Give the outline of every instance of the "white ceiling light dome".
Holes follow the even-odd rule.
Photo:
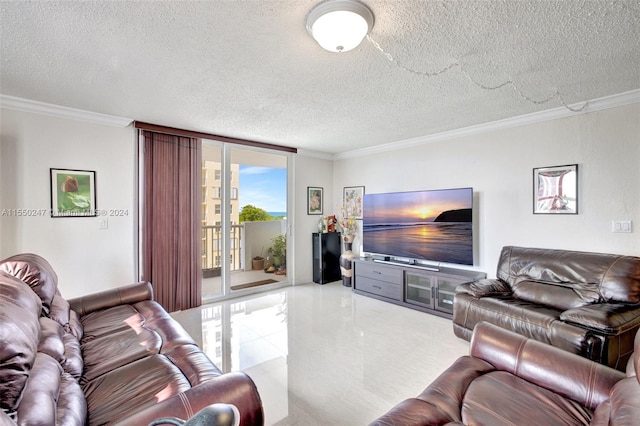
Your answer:
[[[306,25],[307,30],[320,46],[331,52],[345,52],[353,49],[359,45],[374,25],[374,16],[370,9],[363,4],[354,0],[330,0],[319,4],[311,10],[307,18]]]

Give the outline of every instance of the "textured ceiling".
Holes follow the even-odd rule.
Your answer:
[[[319,0],[228,0],[224,1],[29,2],[1,1],[1,58],[0,93],[18,97],[164,125],[330,153],[337,153],[413,138],[562,106],[558,97],[542,105],[524,99],[542,100],[559,91],[568,104],[640,88],[640,1],[458,1],[364,0],[376,17],[370,36],[390,57],[368,40],[354,50],[341,54],[324,52],[306,32],[305,17]],[[492,91],[477,86],[496,86],[510,80],[515,83]],[[434,77],[409,71],[432,73],[439,71],[452,64],[458,64]]]

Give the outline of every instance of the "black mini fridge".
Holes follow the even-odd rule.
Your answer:
[[[340,233],[336,232],[331,232],[327,233],[312,233],[313,249],[313,282],[321,284],[341,280],[340,261],[341,249],[340,240]]]

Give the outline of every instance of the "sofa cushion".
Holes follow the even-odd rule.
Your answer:
[[[78,383],[68,374],[64,373],[59,363],[47,354],[38,352],[23,393],[17,413],[18,424],[31,425],[84,425],[86,418],[86,405],[84,395]]]
[[[80,386],[73,376],[67,373],[63,373],[61,380],[60,392],[58,397],[56,413],[59,425],[85,425],[87,416],[87,406],[85,396]]]
[[[35,254],[27,253],[25,254],[20,254],[7,258],[0,263],[0,270],[4,271],[17,278],[29,285],[42,301],[42,309],[48,317],[51,303],[57,291],[57,275],[49,263],[44,258]]]
[[[631,308],[628,304],[618,303],[604,303],[585,306],[567,310],[560,315],[560,319],[569,323],[573,323],[609,334],[617,334],[640,325],[640,318],[636,310]]]
[[[549,306],[561,310],[575,308],[598,302],[600,298],[598,290],[600,284],[543,282],[533,280],[526,278],[516,278],[511,286],[514,297],[526,301]]]
[[[70,309],[69,322],[69,328],[68,332],[74,336],[78,341],[82,338],[84,334],[82,324],[80,319],[76,312]],[[54,300],[55,302],[55,297]]]
[[[535,385],[509,373],[502,371],[495,371],[484,375],[471,382],[464,396],[461,411],[463,424],[502,425],[513,425],[515,419],[522,419],[521,424],[542,425],[589,425],[592,415],[591,411],[577,403],[554,392]]]
[[[131,414],[142,410],[186,390],[191,387],[188,381],[179,369],[165,357],[161,355],[153,355],[128,364],[100,376],[83,386],[87,400],[90,424],[99,424],[114,423],[124,419]]]
[[[164,309],[161,305],[154,301],[143,301],[133,305],[138,312],[145,318],[144,326],[152,330],[160,335],[162,340],[162,352],[164,352],[183,345],[197,345],[193,339],[180,324],[175,321]]]
[[[119,305],[111,308],[97,311],[84,315],[81,319],[82,326],[84,334],[81,342],[84,343],[98,338],[125,330],[130,330],[135,331],[141,329],[146,319],[131,305]]]
[[[83,372],[84,364],[83,356],[81,350],[80,344],[76,337],[68,332],[63,335],[64,351],[64,361],[62,364],[63,369],[77,380],[79,380]]]
[[[84,373],[82,378],[83,382],[89,381],[100,375],[119,367],[128,364],[144,357],[159,353],[162,342],[157,333],[143,327],[137,329],[124,329],[86,342],[82,344],[82,350],[84,358]]]
[[[478,322],[486,321],[528,337],[548,343],[550,342],[550,332],[552,323],[558,320],[561,312],[556,309],[512,298],[484,298],[468,300],[468,304],[461,302],[466,299],[470,299],[470,296],[460,293],[457,297],[457,305],[453,315],[457,323],[469,329],[473,329]]]
[[[46,317],[39,317],[41,332],[38,347],[38,352],[46,353],[60,363],[64,363],[64,354],[65,350],[63,338],[64,331],[58,323]]]
[[[461,284],[456,287],[456,292],[469,294],[474,297],[509,296],[512,294],[512,290],[508,284],[501,280],[495,279],[482,279]]]
[[[189,381],[192,386],[196,386],[223,374],[200,349],[197,345],[185,344],[173,348],[168,351],[163,351],[163,355],[165,356],[178,367]]]
[[[65,331],[73,334],[78,340],[82,338],[83,332],[81,324],[76,313],[71,309],[69,304],[58,291],[52,300],[49,317],[61,325]]]
[[[65,372],[71,374],[74,378],[79,379],[83,371],[83,360],[79,342],[75,336],[65,331],[60,324],[47,317],[39,317],[41,329],[40,337],[38,347],[38,352],[42,352],[47,354],[59,362]]]
[[[41,301],[24,282],[0,270],[0,409],[13,418],[36,355],[40,332],[39,316],[41,311]]]
[[[70,318],[70,308],[68,303],[62,296],[58,289],[52,300],[50,307],[49,317],[64,327],[68,327]]]

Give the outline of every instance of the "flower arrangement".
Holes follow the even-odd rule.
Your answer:
[[[345,238],[354,239],[357,229],[357,223],[355,218],[351,215],[349,213],[348,209],[343,205],[338,209],[339,211],[337,224],[340,231]]]

